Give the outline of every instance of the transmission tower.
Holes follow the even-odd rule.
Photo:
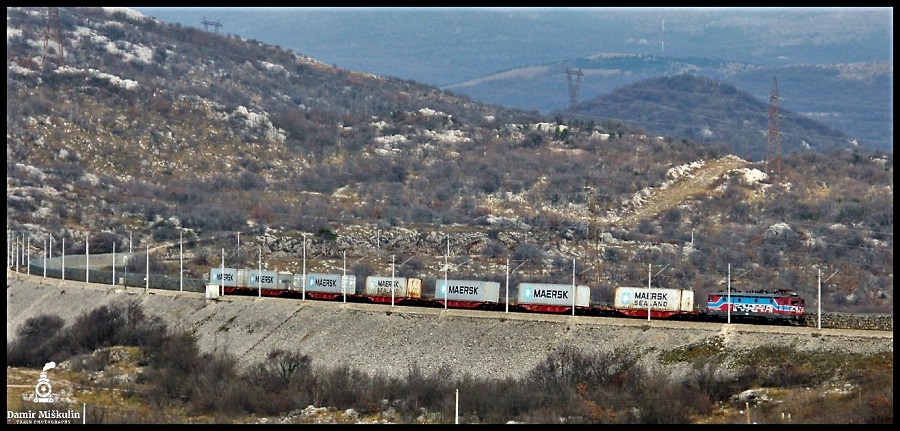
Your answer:
[[[46,60],[49,55],[50,41],[52,37],[56,45],[57,63],[60,67],[63,65],[65,56],[61,36],[61,28],[58,8],[53,7],[49,7],[47,13],[46,27],[43,40],[43,51],[42,60]]]
[[[666,19],[662,18],[661,27],[661,34],[660,38],[661,44],[661,52],[664,53],[665,43],[665,20]]]
[[[779,99],[777,83],[777,77],[773,77],[773,81],[770,99],[768,131],[768,142],[766,160],[766,173],[780,179],[781,177],[781,152],[779,122]]]
[[[208,20],[204,17],[202,24],[204,25],[204,29],[205,31],[209,31],[209,27],[212,26],[215,28],[215,32],[218,33],[218,29],[222,26],[221,22]]]
[[[579,90],[583,75],[582,69],[575,70],[568,68],[566,70],[570,103],[569,109],[570,113],[574,113],[576,105],[577,105],[579,96]],[[574,75],[576,78],[572,79]]]

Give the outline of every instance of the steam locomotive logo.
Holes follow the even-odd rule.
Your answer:
[[[55,363],[51,361],[45,364],[35,387],[35,395],[34,402],[47,403],[53,402],[52,395],[52,388],[49,380],[47,376],[47,370],[57,367]]]

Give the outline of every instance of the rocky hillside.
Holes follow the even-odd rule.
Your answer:
[[[7,186],[8,248],[35,257],[44,252],[72,255],[165,247],[171,257],[183,237],[191,276],[201,277],[225,258],[230,266],[298,269],[305,237],[315,264],[362,274],[389,270],[394,257],[400,272],[425,278],[441,274],[451,258],[458,277],[503,278],[507,260],[525,264],[511,277],[546,281],[571,280],[573,257],[578,275],[602,296],[620,285],[644,285],[649,267],[663,270],[652,279],[655,286],[694,289],[699,295],[725,287],[730,266],[740,278],[735,288],[793,288],[808,298],[816,297],[819,270],[824,273],[823,302],[832,310],[879,312],[893,309],[892,246],[892,155],[859,147],[837,151],[785,152],[782,173],[774,175],[765,162],[739,157],[723,143],[699,142],[683,136],[654,134],[626,122],[552,116],[481,103],[431,86],[340,69],[295,52],[230,35],[165,24],[123,8],[7,8]],[[178,275],[179,264],[152,259],[151,270]],[[132,259],[131,272],[145,271],[145,259]],[[267,244],[291,244],[284,250]]]

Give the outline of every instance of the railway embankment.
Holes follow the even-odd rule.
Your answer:
[[[115,286],[47,278],[7,271],[7,341],[13,340],[19,327],[29,318],[44,314],[59,315],[68,324],[93,309],[120,301],[138,301],[147,314],[161,317],[170,329],[193,333],[202,352],[233,354],[242,365],[250,365],[264,360],[269,351],[281,349],[308,354],[316,363],[349,366],[367,371],[403,377],[413,365],[430,374],[445,366],[456,373],[468,373],[477,377],[504,377],[525,375],[556,349],[568,346],[589,352],[625,350],[639,352],[649,365],[671,367],[656,361],[660,354],[678,348],[718,341],[726,349],[737,351],[762,346],[783,346],[805,351],[828,351],[854,353],[893,352],[893,331],[888,331],[709,323],[518,313],[511,313],[334,302],[237,296],[206,299],[202,293]]]

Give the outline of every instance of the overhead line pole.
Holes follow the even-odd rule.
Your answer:
[[[777,77],[773,75],[773,82],[770,97],[770,101],[768,131],[768,141],[766,159],[766,173],[775,177],[780,183],[782,174],[781,169],[781,150],[779,120],[779,98],[777,81]]]
[[[821,304],[822,303],[821,298],[821,291],[822,283],[827,281],[831,278],[838,273],[839,270],[837,270],[830,276],[824,280],[821,279],[821,268],[818,271],[818,289],[817,308],[818,306],[817,315],[817,329],[821,329],[821,317],[822,313]]]

